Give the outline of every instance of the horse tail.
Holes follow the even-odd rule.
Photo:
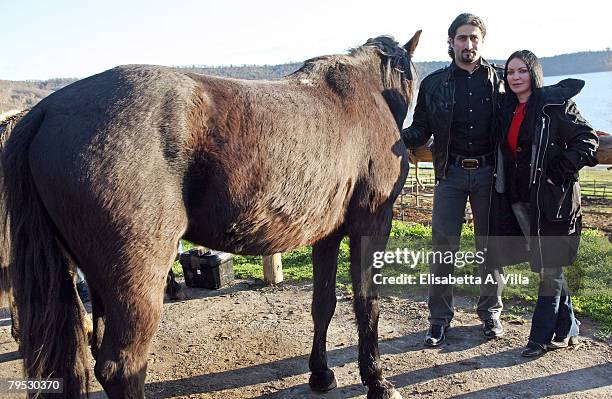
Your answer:
[[[8,271],[8,220],[5,219],[6,211],[4,196],[0,194],[0,215],[2,215],[2,219],[0,221],[0,306],[4,305],[5,298],[9,295],[10,287]],[[0,155],[5,143],[14,125],[8,120],[2,120],[0,123]],[[4,192],[3,173],[2,168],[0,163],[0,193]]]
[[[0,306],[8,305],[10,309],[12,321],[12,333],[14,338],[18,341],[17,333],[17,318],[11,288],[9,270],[9,264],[10,242],[8,220],[6,213],[6,205],[5,196],[0,193]],[[22,111],[16,112],[8,116],[0,121],[0,157],[7,140],[15,126],[30,109],[27,109]],[[1,161],[0,164],[0,192],[4,192],[3,171]]]
[[[19,337],[25,372],[28,378],[63,378],[63,397],[80,397],[84,389],[88,395],[88,360],[86,355],[87,337],[83,327],[82,314],[78,305],[79,300],[74,284],[74,263],[62,244],[62,238],[47,212],[38,192],[31,172],[29,160],[29,148],[45,117],[45,110],[40,105],[28,113],[12,130],[2,153],[2,161],[5,208],[1,217],[9,221],[10,253],[9,273],[19,320]]]
[[[0,221],[0,299],[10,288],[10,284],[8,278],[8,249],[9,245],[8,236],[8,220],[5,219],[6,209],[4,197],[0,195],[0,213],[3,217]],[[6,142],[14,127],[28,110],[25,110],[0,120],[0,155],[1,155]],[[0,189],[4,189],[2,166],[0,162]]]

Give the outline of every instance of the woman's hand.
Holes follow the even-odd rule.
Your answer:
[[[572,170],[573,166],[569,160],[562,155],[558,155],[549,162],[547,170],[547,182],[551,183],[557,186],[563,185],[570,177],[573,173]]]

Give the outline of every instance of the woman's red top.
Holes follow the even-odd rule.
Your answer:
[[[524,119],[526,103],[518,103],[515,109],[514,114],[509,130],[508,134],[507,139],[508,146],[512,152],[513,155],[516,159],[516,152],[518,140],[519,130],[522,123]]]

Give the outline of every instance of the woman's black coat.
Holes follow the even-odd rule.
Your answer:
[[[487,250],[488,265],[493,267],[530,261],[532,270],[537,272],[543,267],[568,266],[576,260],[581,230],[580,187],[578,181],[578,171],[585,166],[597,165],[596,152],[599,143],[595,131],[581,115],[571,98],[578,94],[584,85],[584,81],[568,78],[555,85],[543,87],[534,91],[536,102],[529,105],[535,107],[531,127],[532,141],[529,184],[530,220],[531,233],[529,251],[510,205],[506,185],[506,172],[513,159],[507,149],[507,134],[514,108],[505,106],[499,121],[495,180],[491,201],[489,235]],[[564,174],[566,178],[562,185],[557,186],[548,182],[548,166],[555,157],[564,157]]]

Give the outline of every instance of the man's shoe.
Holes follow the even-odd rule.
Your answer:
[[[503,335],[504,333],[503,327],[501,321],[498,319],[491,319],[483,321],[483,333],[487,339],[491,339],[499,337]]]
[[[552,350],[566,348],[570,346],[573,346],[578,344],[578,339],[575,335],[571,337],[559,338],[555,337],[547,346],[547,349],[551,349]]]
[[[546,353],[546,345],[542,345],[531,341],[529,341],[526,347],[522,352],[521,355],[524,357],[537,357],[542,355]]]
[[[431,325],[428,332],[425,337],[424,344],[429,347],[435,347],[440,345],[445,339],[445,334],[449,327],[450,326]]]

